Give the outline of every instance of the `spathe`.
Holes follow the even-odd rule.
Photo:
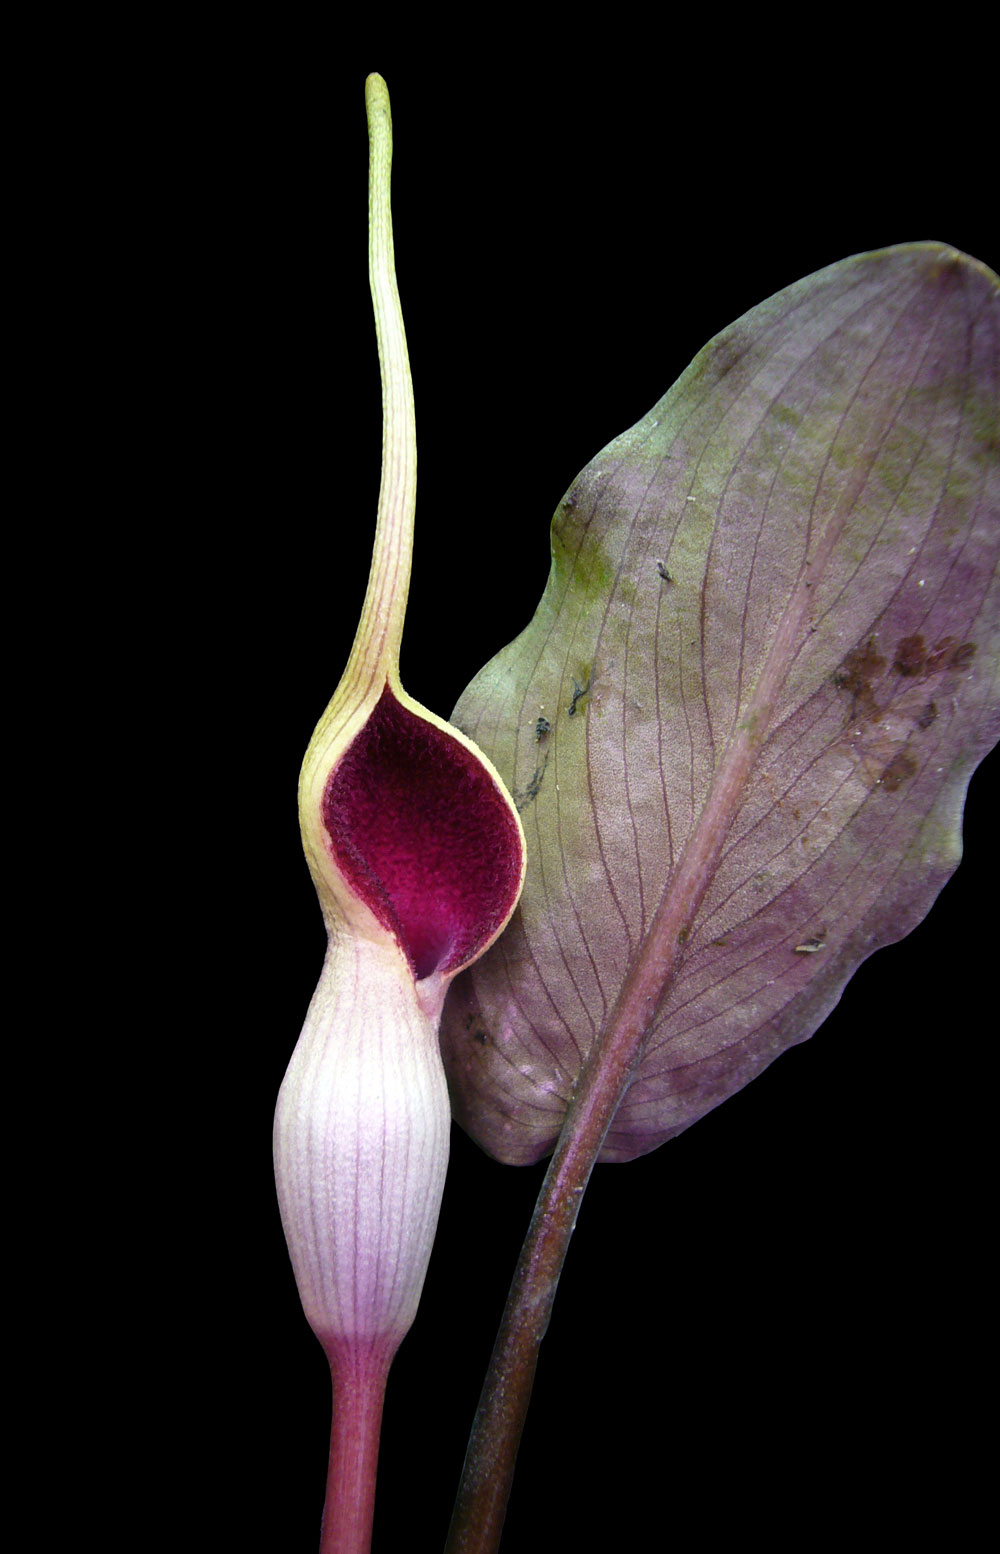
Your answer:
[[[336,1394],[322,1547],[349,1552],[368,1548],[382,1398],[389,1364],[416,1311],[432,1246],[447,1164],[450,1110],[436,1031],[451,978],[493,943],[513,911],[523,881],[525,853],[520,822],[496,772],[470,741],[403,692],[397,668],[412,551],[416,458],[412,389],[393,264],[389,193],[391,130],[386,84],[374,75],[366,83],[370,141],[370,273],[383,382],[383,464],[375,547],[362,617],[346,671],[310,742],[299,783],[302,840],[329,934],[324,968],[278,1098],[274,1138],[275,1173],[282,1219],[303,1308],[329,1359]]]

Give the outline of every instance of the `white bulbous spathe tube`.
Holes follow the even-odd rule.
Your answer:
[[[275,1121],[274,1158],[282,1220],[305,1316],[325,1348],[335,1341],[377,1342],[393,1353],[414,1319],[432,1248],[448,1160],[450,1109],[437,1032],[443,995],[422,1008],[410,966],[396,945],[342,935],[332,936],[323,970],[279,1095]]]

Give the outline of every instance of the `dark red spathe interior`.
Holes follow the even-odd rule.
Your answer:
[[[324,794],[323,817],[337,863],[350,884],[382,924],[396,935],[418,978],[466,963],[508,914],[520,875],[521,841],[509,806],[479,761],[455,739],[403,708],[387,687],[368,722],[333,771]]]

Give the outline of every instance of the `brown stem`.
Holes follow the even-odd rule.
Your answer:
[[[769,716],[771,683],[765,674],[757,732],[742,727],[732,739],[714,779],[709,797],[656,913],[650,931],[628,973],[607,1024],[587,1056],[542,1188],[514,1278],[473,1426],[445,1554],[496,1554],[541,1342],[547,1328],[556,1288],[584,1191],[610,1125],[627,1088],[657,1010],[673,978],[691,922],[717,864],[733,814]]]
[[[446,1554],[492,1554],[498,1549],[522,1431],[531,1395],[539,1349],[548,1325],[556,1289],[585,1186],[600,1146],[586,1148],[581,1135],[563,1130],[564,1146],[557,1148],[543,1184],[517,1266],[474,1421],[446,1547]]]
[[[445,1554],[494,1554],[499,1545],[521,1435],[531,1395],[539,1348],[548,1326],[555,1293],[584,1192],[607,1131],[630,1080],[633,1065],[659,1000],[650,996],[648,956],[637,961],[608,1023],[608,1038],[595,1044],[584,1068],[549,1167],[519,1259],[473,1425]],[[657,994],[661,989],[665,969],[662,958],[656,957]]]
[[[328,1352],[333,1388],[333,1412],[328,1472],[321,1538],[320,1554],[369,1554],[371,1538],[381,1420],[385,1388],[391,1357],[371,1346],[339,1345]]]

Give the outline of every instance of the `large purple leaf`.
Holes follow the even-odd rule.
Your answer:
[[[456,1117],[489,1152],[508,1162],[530,1162],[551,1150],[582,1063],[653,928],[673,922],[681,949],[601,1158],[627,1160],[677,1134],[818,1028],[862,959],[916,926],[959,861],[962,802],[972,770],[1000,735],[997,551],[1000,546],[1000,288],[986,267],[936,243],[860,255],[807,278],[760,305],[714,339],[648,416],[609,445],[575,481],[552,521],[552,572],[533,622],[472,681],[453,718],[488,754],[515,795],[528,841],[528,876],[520,907],[504,937],[451,989],[441,1035]]]

